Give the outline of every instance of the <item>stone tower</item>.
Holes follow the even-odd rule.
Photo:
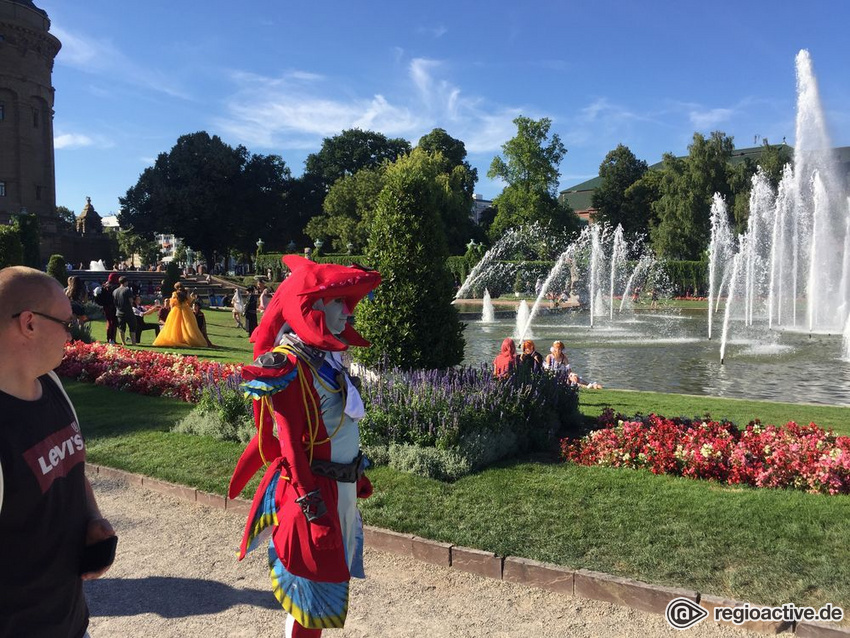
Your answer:
[[[53,126],[54,90],[52,84],[52,72],[54,59],[61,47],[60,41],[49,33],[50,21],[46,12],[35,6],[31,0],[0,0],[0,223],[8,223],[11,216],[25,210],[38,216],[43,240],[57,233],[55,218],[55,180]]]

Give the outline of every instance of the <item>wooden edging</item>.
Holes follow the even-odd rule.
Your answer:
[[[710,612],[717,606],[742,606],[747,603],[714,596],[686,589],[665,587],[585,569],[573,570],[560,566],[513,556],[501,557],[491,552],[440,542],[376,527],[364,526],[365,543],[373,549],[409,556],[421,561],[455,569],[494,579],[552,591],[559,594],[603,601],[649,613],[664,614],[666,606],[673,598],[682,597],[699,604]],[[119,480],[180,499],[247,516],[252,502],[240,498],[234,499],[112,468],[87,463],[87,471],[100,477]],[[822,623],[806,622],[764,622],[745,622],[740,628],[771,634],[791,632],[802,638],[850,638],[850,628]],[[734,626],[731,622],[719,622]]]

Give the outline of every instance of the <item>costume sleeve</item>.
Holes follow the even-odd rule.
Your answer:
[[[309,437],[306,412],[310,406],[308,397],[306,407],[301,394],[300,382],[292,383],[283,391],[273,396],[274,416],[280,443],[280,453],[289,472],[292,485],[299,497],[318,489],[311,469],[307,451],[305,451],[305,438]]]

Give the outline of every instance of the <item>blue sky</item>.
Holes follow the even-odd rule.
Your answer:
[[[834,146],[850,146],[850,36],[850,1],[830,0],[806,3],[790,0],[651,1],[619,0],[492,2],[336,2],[190,0],[130,2],[110,0],[34,0],[51,15],[52,32],[64,43],[54,66],[57,203],[79,212],[89,195],[100,214],[118,212],[118,200],[160,153],[168,151],[182,134],[204,130],[259,154],[279,154],[297,177],[308,154],[319,150],[322,139],[356,126],[415,141],[437,126],[464,142],[480,178],[476,191],[491,199],[503,186],[485,178],[491,160],[516,131],[512,121],[517,115],[547,117],[569,151],[560,167],[562,189],[595,176],[606,153],[622,143],[651,165],[665,152],[683,155],[694,133],[721,130],[734,137],[737,148],[753,146],[757,137],[794,144],[795,55],[802,48],[810,50]]]

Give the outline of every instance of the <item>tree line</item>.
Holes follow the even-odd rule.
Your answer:
[[[465,144],[438,127],[420,138],[415,146],[403,138],[389,138],[378,132],[352,128],[323,140],[320,150],[306,158],[303,175],[295,178],[281,156],[252,154],[243,146],[232,147],[204,131],[182,136],[170,151],[162,153],[120,200],[119,223],[130,230],[127,247],[152,239],[154,231],[178,235],[210,261],[214,254],[253,254],[258,236],[264,239],[266,250],[282,252],[290,245],[306,246],[320,238],[332,251],[362,253],[373,233],[378,201],[387,184],[388,170],[414,153],[427,154],[439,169],[432,177],[443,195],[436,213],[449,254],[462,255],[470,238],[485,246],[501,237],[507,229],[536,222],[550,227],[559,234],[576,232],[582,224],[563,198],[558,198],[559,166],[568,152],[547,117],[537,120],[521,116],[515,119],[516,133],[493,160],[486,176],[506,184],[477,225],[469,218],[478,171],[469,164]],[[745,227],[751,178],[759,166],[777,183],[789,155],[787,146],[765,146],[756,163],[751,157],[733,163],[734,140],[720,131],[705,137],[697,132],[685,158],[666,153],[659,168],[651,169],[622,144],[607,154],[599,169],[600,184],[593,194],[592,204],[598,220],[622,225],[627,233],[646,235],[658,256],[674,259],[700,259],[708,243],[711,195],[723,193],[738,228]]]

